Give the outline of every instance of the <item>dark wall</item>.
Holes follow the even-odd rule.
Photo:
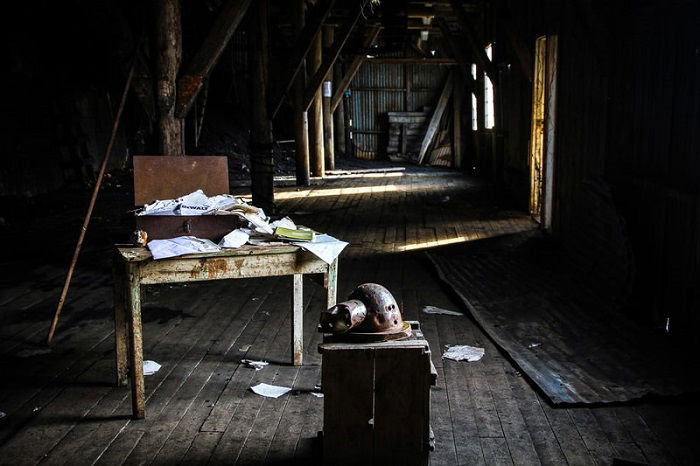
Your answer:
[[[672,330],[695,335],[699,327],[700,295],[700,156],[698,152],[700,64],[697,4],[688,2],[617,2],[596,10],[601,2],[572,2],[562,7],[560,19],[554,214],[553,234],[559,237],[587,274],[606,287],[627,295],[630,313],[661,327],[670,316]]]

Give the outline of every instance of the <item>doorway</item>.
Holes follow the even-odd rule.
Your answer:
[[[546,230],[551,229],[552,219],[553,188],[556,116],[556,100],[557,36],[540,36],[536,41],[535,52],[535,61],[533,81],[533,91],[529,163],[530,179],[530,215]]]

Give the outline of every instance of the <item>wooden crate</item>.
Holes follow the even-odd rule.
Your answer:
[[[415,321],[414,335],[410,340],[376,343],[324,343],[318,346],[322,357],[322,385],[324,396],[323,456],[325,464],[386,464],[427,465],[430,445],[430,386],[435,384],[436,373],[431,361],[429,346]]]

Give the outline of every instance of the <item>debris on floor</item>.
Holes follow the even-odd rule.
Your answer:
[[[465,315],[461,312],[445,309],[430,305],[423,306],[423,313],[428,314],[450,315],[453,316],[461,316]]]
[[[193,236],[180,236],[180,237],[158,240],[152,240],[148,243],[148,247],[155,260],[179,256],[182,255],[195,253],[216,252],[221,248],[210,240],[198,238]]]
[[[143,363],[143,370],[144,376],[147,376],[155,374],[162,366],[158,363],[154,361],[150,360],[145,360]]]
[[[479,361],[484,356],[485,352],[484,348],[476,347],[465,345],[456,345],[452,346],[448,346],[448,350],[443,353],[442,358],[458,361],[465,361],[472,362]]]
[[[241,363],[245,365],[245,367],[252,368],[258,371],[264,368],[265,366],[269,365],[269,363],[265,361],[260,361],[245,359],[241,359]]]
[[[6,413],[1,411],[0,412],[0,419],[1,419],[5,417],[6,417]]]
[[[277,398],[291,391],[291,388],[287,387],[276,386],[263,383],[260,383],[256,385],[249,388],[255,393],[262,396],[272,398]]]

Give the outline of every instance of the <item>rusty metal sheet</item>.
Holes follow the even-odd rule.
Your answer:
[[[150,203],[156,200],[171,199],[185,195],[198,189],[202,189],[207,196],[229,193],[228,163],[227,156],[133,156],[134,170],[134,201],[136,206]]]

